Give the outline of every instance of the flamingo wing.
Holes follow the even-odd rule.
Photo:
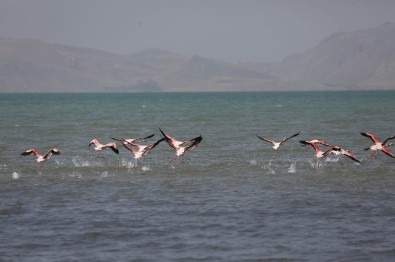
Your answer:
[[[114,152],[114,153],[119,154],[119,150],[117,148],[115,143],[109,143],[105,145],[104,146],[104,147],[109,148]]]
[[[36,149],[32,148],[33,149],[29,149],[25,151],[22,153],[21,154],[22,156],[26,156],[32,154],[32,152],[35,156],[39,156],[40,154]]]
[[[145,141],[149,138],[151,138],[156,134],[151,134],[151,135],[141,138],[137,138],[137,140],[140,140]]]
[[[395,158],[395,155],[385,147],[382,147],[381,151],[389,156],[393,158]]]
[[[110,138],[116,141],[122,142],[126,142],[126,138],[115,138],[110,136]]]
[[[269,139],[264,138],[259,136],[258,134],[257,137],[266,142],[270,143],[274,145],[275,143],[275,142]]]
[[[200,135],[201,136],[192,139],[189,141],[193,141],[191,145],[185,148],[185,149],[184,153],[195,148],[202,140],[202,136]]]
[[[45,159],[49,159],[52,154],[56,155],[60,155],[61,153],[55,148],[53,148],[49,150],[43,157]]]
[[[390,140],[394,139],[395,138],[395,134],[394,136],[392,136],[388,138],[385,140],[384,141],[382,144],[382,145],[386,146],[387,142]]]
[[[128,150],[134,154],[135,154],[139,151],[134,148],[130,146],[125,142],[121,144]]]
[[[176,146],[177,140],[171,136],[165,133],[159,128],[160,131],[164,137],[166,141],[169,145],[171,147],[175,150],[177,150],[178,146]]]
[[[369,138],[375,143],[380,143],[380,142],[373,134],[361,132],[361,135]]]
[[[356,162],[361,163],[361,161],[356,158],[351,152],[344,150],[343,149],[342,154]]]
[[[143,151],[143,155],[147,154],[148,152],[154,148],[160,143],[166,139],[164,138],[162,138],[160,139],[154,143],[147,146],[146,147]]]
[[[282,142],[281,140],[281,144],[290,139],[299,135],[301,133],[299,132],[289,137],[284,138]]]

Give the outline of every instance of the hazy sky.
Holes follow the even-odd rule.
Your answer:
[[[131,54],[147,48],[158,48],[183,54],[198,55],[234,62],[250,61],[265,62],[277,62],[292,53],[305,51],[317,44],[324,38],[335,32],[358,30],[377,26],[385,22],[395,22],[395,0],[389,0],[198,0],[47,0],[0,0],[0,37],[35,38],[50,43],[58,43],[84,47],[90,47],[121,54]]]

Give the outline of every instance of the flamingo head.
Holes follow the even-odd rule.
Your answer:
[[[97,139],[94,139],[90,141],[89,146],[89,148],[92,144],[96,145],[98,142],[98,140]]]

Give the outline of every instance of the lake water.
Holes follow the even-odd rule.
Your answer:
[[[370,152],[363,150],[372,143],[359,132],[371,132],[383,140],[395,134],[395,91],[371,92],[278,92],[244,93],[48,94],[0,94],[0,261],[285,261],[395,261],[395,160],[380,152],[375,159],[369,157]],[[149,142],[153,142],[161,137],[159,127],[181,141],[202,135],[203,141],[197,148],[187,153],[184,162],[177,164],[169,163],[176,155],[164,141],[135,166],[130,153],[119,144],[120,154],[116,155],[111,150],[98,153],[88,146],[93,137],[104,143],[112,141],[110,137],[136,137],[156,134]],[[317,168],[312,148],[302,147],[299,141],[319,138],[353,152],[363,162],[359,164],[347,158],[331,158],[323,160]],[[59,156],[53,156],[41,166],[37,165],[33,156],[20,156],[22,152],[33,146],[43,153],[54,146],[63,153]],[[299,136],[288,141],[275,152],[269,144],[258,139],[256,135],[277,140],[299,132]]]

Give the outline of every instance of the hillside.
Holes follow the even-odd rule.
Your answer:
[[[346,33],[337,33],[325,39],[315,47],[301,54],[295,54],[288,57],[273,69],[271,72],[282,80],[287,82],[308,83],[322,84],[322,88],[334,90],[339,89],[395,89],[395,23],[387,23],[378,27],[361,31]]]

